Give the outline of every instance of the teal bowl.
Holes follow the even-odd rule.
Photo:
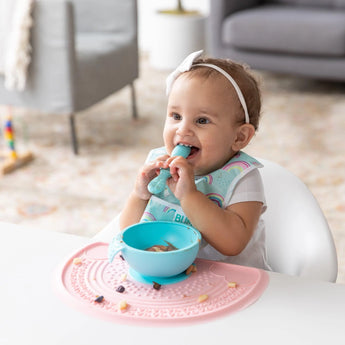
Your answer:
[[[109,245],[108,256],[110,262],[112,262],[115,256],[120,252],[131,268],[141,275],[153,277],[170,277],[178,275],[187,269],[194,261],[197,255],[201,238],[200,232],[191,226],[175,222],[153,221],[138,223],[128,227],[116,236]],[[167,246],[169,243],[178,249],[174,250],[161,252],[151,251],[147,251],[147,248],[159,245]]]

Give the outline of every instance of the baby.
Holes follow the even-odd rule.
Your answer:
[[[135,185],[120,216],[120,229],[141,221],[167,220],[187,223],[199,230],[203,238],[198,257],[267,269],[264,226],[260,218],[266,207],[262,181],[258,168],[262,166],[257,160],[241,151],[252,139],[258,127],[261,105],[260,91],[256,81],[246,68],[241,65],[228,60],[214,59],[201,59],[202,51],[191,53],[167,79],[167,92],[168,96],[167,114],[163,133],[164,147],[152,150],[137,177]],[[153,195],[148,191],[148,185],[152,179],[156,177],[160,168],[169,168],[172,176],[167,180],[167,187],[160,193]],[[188,157],[170,156],[176,144],[191,146],[191,151]]]

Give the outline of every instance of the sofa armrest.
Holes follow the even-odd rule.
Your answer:
[[[208,49],[210,50],[210,53],[214,55],[219,50],[217,47],[221,46],[222,25],[225,18],[231,14],[245,9],[257,6],[263,3],[263,0],[211,0],[210,3],[210,14],[208,19],[207,30],[207,34],[209,45]]]
[[[29,70],[27,87],[20,98],[27,98],[26,104],[45,111],[70,112],[74,106],[74,96],[75,53],[74,34],[73,5],[67,0],[44,0],[34,2],[33,17],[33,25],[31,33],[32,59]]]

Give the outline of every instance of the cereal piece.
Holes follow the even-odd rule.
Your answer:
[[[200,303],[206,301],[208,299],[208,295],[206,294],[202,294],[204,295],[200,295],[198,298],[198,303]]]
[[[191,273],[192,273],[193,267],[193,266],[194,265],[190,265],[185,272],[187,276],[188,275]]]
[[[122,282],[126,281],[127,277],[127,274],[122,274],[120,281]]]
[[[191,264],[187,269],[185,272],[187,276],[188,275],[191,273],[197,272],[196,266],[195,264]]]
[[[117,289],[116,290],[117,292],[122,293],[125,291],[125,287],[123,285],[119,285]]]
[[[126,301],[125,300],[121,300],[118,304],[118,309],[121,311],[125,311],[128,307],[128,305]]]
[[[159,290],[161,288],[161,284],[158,283],[153,281],[153,288],[157,290]]]
[[[76,256],[73,260],[73,264],[75,265],[79,265],[83,263],[82,262],[81,258],[77,257]]]
[[[97,297],[94,301],[94,302],[99,303],[103,302],[104,298],[104,296],[95,296]]]
[[[236,288],[237,287],[237,283],[235,282],[229,282],[228,285],[229,288]]]

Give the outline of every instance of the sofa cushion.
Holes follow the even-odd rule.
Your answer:
[[[334,8],[345,8],[345,0],[268,0],[267,3],[284,4],[295,6],[314,6]]]
[[[345,11],[336,11],[329,9],[313,7],[309,8],[277,5],[267,5],[251,9],[237,12],[229,16],[224,22],[222,30],[222,39],[225,44],[231,45],[239,49],[268,51],[278,53],[313,55],[338,57],[345,56]]]

